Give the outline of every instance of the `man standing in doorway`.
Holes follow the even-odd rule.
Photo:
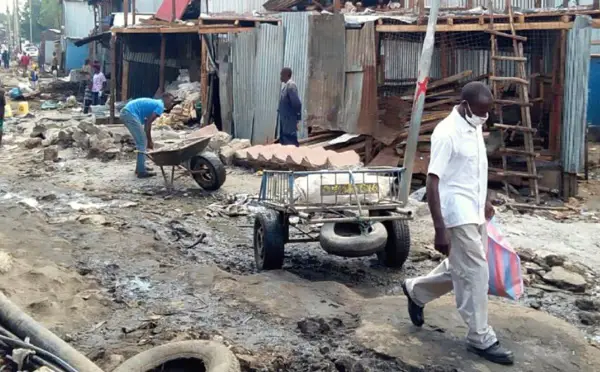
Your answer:
[[[461,93],[461,103],[435,128],[431,140],[431,149],[426,191],[435,230],[434,247],[449,257],[427,275],[407,280],[401,285],[408,300],[408,311],[413,325],[421,327],[424,323],[424,305],[454,290],[458,311],[468,327],[467,341],[468,350],[492,362],[502,364],[513,364],[513,353],[500,345],[494,331],[488,324],[488,288],[489,272],[486,257],[487,238],[486,221],[493,217],[494,209],[487,198],[488,163],[482,128],[486,122],[493,103],[493,97],[488,87],[479,81],[466,84]]]
[[[280,78],[282,85],[278,109],[279,143],[283,145],[293,145],[297,147],[299,146],[298,137],[298,123],[301,119],[302,104],[299,97],[297,87],[294,81],[291,79],[292,75],[292,70],[286,67],[281,70]]]
[[[136,144],[137,160],[135,173],[138,178],[147,178],[157,175],[150,169],[146,168],[145,164],[146,150],[154,148],[151,133],[152,124],[156,118],[162,115],[165,110],[170,110],[173,104],[174,98],[170,93],[164,93],[161,99],[141,98],[135,99],[127,103],[120,113],[120,118],[131,134]]]

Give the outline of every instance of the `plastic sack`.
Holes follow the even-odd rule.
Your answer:
[[[520,258],[501,233],[493,219],[487,223],[488,244],[487,251],[487,258],[489,270],[489,294],[507,298],[514,300],[518,300],[523,295],[524,287],[522,275]]]

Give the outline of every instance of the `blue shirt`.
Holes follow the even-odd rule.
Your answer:
[[[164,104],[161,99],[141,98],[132,100],[125,105],[124,109],[138,119],[142,125],[145,125],[145,120],[149,117],[154,113],[158,116],[162,115],[164,111]]]

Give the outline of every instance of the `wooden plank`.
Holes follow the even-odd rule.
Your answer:
[[[494,102],[495,103],[501,105],[511,105],[528,106],[532,106],[532,104],[530,103],[520,101],[508,100],[499,99],[495,99]]]
[[[437,101],[424,104],[424,109],[428,109],[434,107],[440,106],[446,104],[451,104],[457,102],[459,99],[459,97],[452,97],[447,99],[439,100]]]
[[[541,177],[537,175],[526,173],[528,172],[514,171],[505,171],[501,169],[493,168],[489,168],[489,172],[502,177],[509,177],[514,176],[516,177],[536,179]]]
[[[538,129],[534,128],[530,128],[522,126],[510,125],[498,123],[494,123],[496,124],[493,124],[493,128],[497,128],[505,130],[512,130],[516,131],[525,132],[536,133]]]
[[[539,156],[539,153],[534,152],[522,149],[508,148],[499,148],[496,152],[497,154],[508,155],[520,155],[533,157],[535,158]]]
[[[493,56],[492,58],[495,60],[513,61],[518,62],[526,62],[528,58],[524,57],[505,56]]]
[[[128,98],[128,87],[129,65],[129,61],[125,60],[123,60],[122,69],[122,74],[121,85],[122,83],[121,89],[122,87],[121,94],[121,101],[126,101]]]
[[[129,5],[129,1],[127,0],[123,0],[123,4],[124,22],[124,28],[127,28],[128,26],[128,19]]]
[[[161,35],[160,53],[159,66],[159,88],[161,93],[164,93],[165,87],[165,68],[166,46],[166,37],[165,35]]]
[[[110,123],[113,124],[115,120],[115,114],[116,92],[116,54],[117,42],[116,44],[117,36],[118,35],[114,34],[111,37],[111,70],[110,93]]]
[[[525,85],[529,85],[528,81],[524,79],[516,77],[506,77],[494,76],[490,76],[489,79],[493,81],[506,82],[511,82],[520,84]]]
[[[535,22],[519,24],[515,25],[515,29],[518,31],[533,30],[568,30],[572,28],[573,24],[572,22],[564,22],[557,21],[553,22]],[[443,24],[438,24],[436,27],[436,32],[484,32],[488,29],[489,25],[471,24],[455,24],[451,25]],[[386,24],[382,25],[376,25],[376,32],[387,32],[391,33],[396,32],[426,32],[426,25],[413,25],[391,24]],[[494,29],[500,31],[510,31],[510,25],[502,23],[494,23]]]
[[[451,89],[447,90],[446,90],[438,92],[432,92],[428,91],[426,97],[426,99],[428,99],[445,95],[451,94],[455,94],[457,90]],[[414,95],[409,95],[411,96],[405,95],[407,96],[403,96],[399,97],[403,100],[408,101],[413,101],[414,99]]]
[[[500,31],[487,29],[487,30],[483,31],[487,33],[493,34],[496,36],[510,38],[516,40],[522,41],[523,42],[527,41],[527,37],[522,36],[518,35],[514,35],[506,33]]]

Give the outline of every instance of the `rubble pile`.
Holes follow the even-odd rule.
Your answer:
[[[174,106],[169,113],[165,113],[154,122],[154,126],[168,126],[177,129],[183,129],[187,123],[195,121],[199,119],[196,110],[196,104],[200,101],[201,97],[200,82],[190,82],[189,74],[187,70],[180,70],[180,74],[177,79],[166,87],[166,92],[172,94],[179,103]]]

